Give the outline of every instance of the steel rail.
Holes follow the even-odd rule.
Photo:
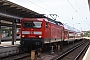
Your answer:
[[[83,48],[82,52],[81,50],[80,53],[73,59],[76,60],[77,60],[84,50],[86,49],[90,42]]]
[[[82,43],[68,51],[55,59],[56,60],[58,60],[66,55],[74,50],[83,44],[85,43],[83,41]]]
[[[24,54],[24,55],[20,57],[20,56],[14,59],[14,60],[18,60],[23,59],[30,56],[30,54]]]

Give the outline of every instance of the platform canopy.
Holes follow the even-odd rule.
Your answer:
[[[0,0],[0,19],[5,19],[6,18],[6,20],[9,20],[10,21],[11,19],[9,20],[9,18],[15,18],[15,19],[23,18],[23,17],[25,18],[25,17],[36,17],[36,15],[39,15],[39,17],[44,16],[39,14],[40,14],[27,8],[20,6],[20,5],[16,4],[7,0]],[[8,19],[7,19],[8,18]]]
[[[38,17],[46,17],[42,14],[40,14],[27,8],[26,8],[14,3],[7,0],[0,0],[0,26],[10,26],[11,27],[13,25],[8,23],[9,22],[13,23],[11,22],[15,21],[16,23],[21,22],[19,21],[23,18]],[[7,22],[7,23],[6,23],[6,22]]]

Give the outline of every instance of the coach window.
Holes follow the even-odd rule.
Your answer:
[[[48,22],[46,22],[46,28],[48,28]]]

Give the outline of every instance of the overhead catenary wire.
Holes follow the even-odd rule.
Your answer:
[[[46,4],[40,0],[37,1],[39,1],[45,5],[47,7],[48,7],[57,13],[59,13],[60,15],[64,15],[62,14],[51,7]],[[60,18],[64,20],[63,18],[59,16]]]
[[[69,3],[74,9],[82,19],[83,20],[85,20],[79,13],[69,1],[67,0]],[[55,10],[54,9],[50,7],[46,4],[40,0],[38,0],[46,6],[50,8],[54,11],[57,11]],[[79,9],[82,14],[83,15],[84,15],[79,6],[76,0],[74,1],[76,1],[76,5],[77,5]],[[62,13],[57,12],[60,14]],[[90,25],[88,24],[87,24],[88,26]],[[86,23],[85,22],[85,24],[86,24]]]
[[[82,14],[83,15],[84,15],[78,4],[76,0],[75,1],[77,6]],[[86,23],[89,27],[90,25]],[[87,16],[85,19],[87,20]]]
[[[51,9],[52,9],[52,10],[50,10],[47,9],[35,3],[30,0],[28,0],[29,2],[45,10],[49,12],[50,13],[52,13],[52,11],[53,10],[53,11],[58,12],[52,8],[48,5],[43,2],[40,0],[38,0],[38,1],[43,3],[45,6],[50,8]],[[70,5],[72,6],[76,13],[80,16],[82,20],[86,20],[84,19],[83,18],[73,5],[71,3],[69,0],[67,0]],[[66,19],[63,19],[60,15],[59,17],[64,20]],[[80,11],[81,11],[80,7],[78,7]],[[58,13],[62,15],[59,11]],[[78,6],[77,2],[76,3]]]
[[[84,15],[78,4],[76,0],[75,1],[77,6],[82,14]]]
[[[53,13],[52,12],[44,8],[33,2],[29,0],[26,0],[33,4],[49,12],[49,13]],[[55,10],[47,5],[47,4],[44,3],[40,0],[37,0],[42,3],[46,6],[50,8],[51,9],[56,12],[56,10]],[[59,16],[62,20],[66,20],[65,19]],[[61,15],[63,15],[61,13],[57,12],[58,13]]]
[[[76,12],[82,19],[82,20],[86,20],[84,19],[83,18],[74,7],[70,2],[71,1],[67,0],[68,2]],[[89,26],[89,24],[84,22],[86,24]]]
[[[50,13],[52,12],[44,8],[33,2],[29,0],[28,0],[29,2],[45,10],[49,12]],[[39,1],[45,5],[46,6],[50,8],[54,11],[55,11],[61,15],[63,15],[59,12],[57,12],[57,11],[50,7],[46,4],[40,0],[37,1]],[[59,16],[60,18],[64,20],[65,19]]]
[[[52,12],[40,6],[33,2],[29,0],[26,0],[33,4],[49,12],[52,13]]]
[[[80,17],[84,20],[78,12],[68,0],[67,0],[68,2],[76,12]]]
[[[49,12],[52,12],[44,8],[33,2],[29,0],[28,0],[29,2],[45,10]],[[42,3],[47,7],[48,7],[54,11],[56,11],[57,12],[57,11],[50,7],[46,4],[44,3],[40,0],[37,0]],[[64,20],[63,17],[62,19]],[[62,13],[60,13],[58,12],[60,14]]]
[[[40,0],[37,1],[39,1],[45,5],[47,7],[48,7],[54,11],[57,11],[55,10],[46,4]],[[56,12],[60,14],[62,13]]]

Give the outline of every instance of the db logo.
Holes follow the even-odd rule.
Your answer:
[[[31,31],[31,35],[32,34],[35,32]]]

